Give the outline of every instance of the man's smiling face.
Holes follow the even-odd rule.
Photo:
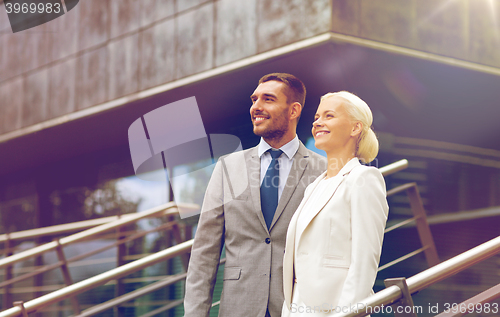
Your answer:
[[[263,137],[266,141],[279,139],[288,132],[291,127],[290,124],[290,115],[289,110],[290,106],[287,102],[287,97],[284,93],[284,91],[287,87],[284,83],[272,80],[259,84],[259,85],[251,96],[252,104],[250,111],[253,126],[253,130],[256,135]]]

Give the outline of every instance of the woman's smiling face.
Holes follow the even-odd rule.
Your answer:
[[[313,123],[312,132],[315,142],[316,148],[323,150],[327,153],[346,147],[348,143],[355,135],[354,131],[355,131],[356,122],[352,121],[344,106],[345,101],[342,97],[333,96],[323,99],[318,107]]]

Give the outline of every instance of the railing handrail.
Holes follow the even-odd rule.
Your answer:
[[[408,287],[409,293],[413,294],[424,289],[429,286],[445,279],[468,268],[473,265],[491,257],[500,252],[500,236],[497,237],[458,255],[448,260],[438,264],[411,277],[406,280]],[[393,285],[359,302],[357,307],[371,307],[373,308],[377,306],[391,304],[404,297],[399,287]],[[365,311],[352,309],[352,311],[334,315],[337,317],[358,317],[366,315]]]
[[[40,237],[47,236],[63,234],[70,232],[81,230],[93,227],[106,223],[117,220],[123,217],[127,217],[133,214],[124,214],[120,216],[112,216],[93,219],[86,220],[63,224],[45,227],[14,232],[6,234],[0,234],[0,243],[2,242],[29,239],[35,239]]]
[[[408,166],[408,160],[404,159],[398,161],[382,167],[380,168],[379,169],[379,170],[382,174],[384,177],[390,175],[407,168]]]
[[[113,243],[105,245],[96,249],[82,253],[70,258],[65,258],[66,262],[59,261],[55,263],[34,268],[32,268],[27,274],[21,274],[0,283],[0,288],[6,287],[24,280],[54,269],[62,268],[67,264],[69,268],[70,263],[74,263],[79,260],[93,256],[93,255],[101,253],[112,248],[115,248],[141,237],[142,237],[150,233],[156,232],[160,230],[170,230],[175,227],[175,221],[171,221],[147,230],[138,232],[136,231],[132,234],[128,234],[124,239],[117,239],[117,241]],[[126,260],[126,256],[124,256],[122,260]],[[144,258],[145,255],[139,256]],[[12,269],[12,274],[15,272]]]
[[[469,250],[435,266],[417,274],[407,280],[409,290],[411,294],[415,293],[433,284],[443,280],[451,276],[468,268],[473,265],[482,261],[500,252],[500,236]]]
[[[143,258],[129,263],[87,279],[34,299],[22,304],[27,313],[35,311],[43,307],[77,295],[95,287],[103,285],[112,280],[115,280],[147,267],[164,261],[187,252],[191,249],[194,240],[192,239]],[[0,312],[0,317],[20,316],[22,313],[22,308],[17,306]]]
[[[132,214],[126,217],[121,217],[120,219],[91,228],[60,239],[59,244],[63,246],[84,240],[110,230],[135,222],[135,221],[161,213],[165,210],[173,208],[176,208],[170,213],[175,215],[178,211],[177,206],[184,208],[193,208],[198,209],[198,205],[192,204],[177,204],[174,202],[170,202],[148,210]],[[4,258],[5,259],[0,259],[0,268],[22,261],[34,256],[39,255],[45,252],[55,250],[58,246],[57,241],[53,241]]]
[[[187,275],[187,272],[178,274],[175,275],[171,275],[156,282],[140,288],[105,302],[96,305],[83,311],[79,314],[73,317],[84,317],[91,316],[97,314],[121,304],[135,299],[144,295],[150,293],[159,289],[173,284],[179,281],[186,279]],[[219,263],[219,265],[225,264],[227,258],[222,258]],[[168,307],[171,303],[167,305]]]
[[[491,207],[462,211],[457,211],[446,213],[441,213],[429,216],[427,219],[429,225],[436,225],[440,224],[456,222],[472,220],[485,218],[492,217],[498,217],[500,214],[500,206],[495,206]],[[406,228],[415,226],[411,223],[410,223],[403,226]],[[387,224],[391,225],[398,222],[398,220],[395,220]]]
[[[471,306],[477,307],[476,304],[482,304],[489,303],[496,299],[500,297],[500,283],[468,299],[464,301],[457,305],[458,309],[456,310],[452,308],[448,310],[446,310],[439,314],[433,317],[456,317],[463,316],[468,314]],[[467,310],[463,311],[463,307],[467,307]]]
[[[63,224],[32,229],[3,234],[0,234],[0,244],[10,240],[11,241],[29,239],[34,239],[45,236],[52,236],[94,227],[120,219],[130,217],[137,213],[129,213],[118,216],[111,216],[74,222]],[[165,215],[176,214],[176,211],[165,212]],[[189,204],[177,204],[181,206],[186,206]]]

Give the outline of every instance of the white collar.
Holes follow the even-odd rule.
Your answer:
[[[298,150],[299,146],[299,142],[297,134],[293,139],[286,144],[281,147],[280,150],[281,150],[287,155],[288,159],[291,159],[295,155]],[[261,158],[263,154],[272,147],[271,147],[262,137],[258,146],[258,154]]]

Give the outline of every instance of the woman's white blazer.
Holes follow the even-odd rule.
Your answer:
[[[285,305],[290,308],[295,278],[301,299],[307,306],[326,307],[347,310],[363,299],[373,294],[372,288],[375,282],[381,251],[384,231],[388,213],[385,182],[378,168],[361,165],[355,157],[345,165],[329,184],[328,192],[315,201],[307,202],[318,183],[325,177],[326,171],[307,187],[302,201],[291,220],[287,233],[283,273]],[[297,220],[306,202],[312,210],[307,211],[307,224],[303,232],[296,232]],[[294,244],[298,243],[296,255]]]

